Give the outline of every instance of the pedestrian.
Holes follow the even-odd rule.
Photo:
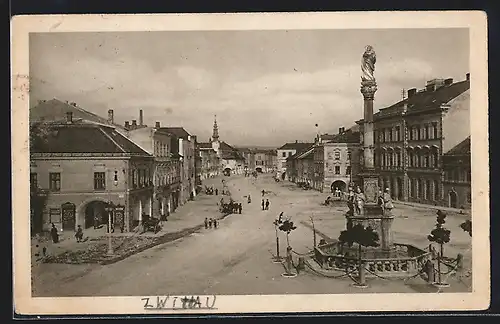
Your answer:
[[[262,196],[263,198],[265,194],[265,190],[263,188],[262,192]]]
[[[243,213],[242,212],[242,203],[239,203],[238,208],[239,214]]]
[[[83,238],[83,231],[80,224],[79,226],[78,224],[77,232],[76,230],[75,236],[77,243],[82,242]]]
[[[262,204],[261,202],[262,208],[262,210],[265,210],[265,201],[266,200],[262,199]]]
[[[53,242],[54,243],[58,243],[59,241],[59,236],[58,231],[54,224],[55,223],[52,223],[52,227],[50,232]]]
[[[218,195],[218,189],[216,187],[215,191],[215,195]]]
[[[214,228],[215,229],[217,229],[217,224],[218,226],[217,221],[216,219],[215,219],[213,220]]]
[[[270,203],[268,199],[266,199],[265,205],[265,209],[268,210],[269,210],[269,207]]]
[[[247,199],[249,205],[251,202],[251,197],[252,196],[248,195],[248,201]]]
[[[94,229],[97,229],[99,225],[99,219],[97,215],[95,215],[94,218],[94,223],[93,225]]]
[[[208,218],[205,218],[204,223],[205,229],[208,229]]]
[[[212,226],[213,221],[211,217],[208,222],[208,226],[211,230]]]

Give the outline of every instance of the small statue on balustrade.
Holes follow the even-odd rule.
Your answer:
[[[349,188],[348,198],[347,201],[347,205],[349,209],[348,214],[349,216],[353,216],[354,215],[355,203],[355,198],[354,191],[351,189],[353,188]]]
[[[361,215],[365,201],[365,196],[361,190],[362,189],[358,186],[356,190],[355,197],[355,205],[356,213],[359,215]]]
[[[390,193],[390,192],[389,188],[386,188],[383,196],[384,208],[384,214],[390,215],[392,214],[392,210],[394,207]]]

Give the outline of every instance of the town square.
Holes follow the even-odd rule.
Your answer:
[[[468,32],[460,29],[412,30],[415,42],[409,43],[406,30],[286,31],[185,32],[171,33],[91,33],[87,35],[39,34],[31,37],[30,160],[31,290],[33,297],[312,294],[371,293],[451,293],[472,292],[472,199],[470,74]],[[329,40],[344,44],[339,52]]]

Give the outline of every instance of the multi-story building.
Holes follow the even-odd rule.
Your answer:
[[[470,136],[463,141],[448,151],[443,156],[444,181],[443,181],[445,205],[449,207],[464,209],[471,209],[471,149]]]
[[[287,169],[287,159],[298,152],[301,152],[309,148],[313,143],[299,143],[297,139],[294,143],[287,143],[277,149],[276,168],[277,176],[284,180],[288,180]]]
[[[171,151],[172,143],[172,135],[164,130],[161,131],[160,122],[156,122],[154,127],[147,126],[143,122],[143,114],[140,109],[140,124],[125,122],[125,128],[127,131],[127,137],[139,146],[145,151],[154,156],[154,162],[153,177],[154,181],[153,204],[153,216],[158,218],[163,215],[168,215],[177,208],[177,202],[180,190],[180,178],[179,174],[180,170],[179,156],[173,156]]]
[[[234,174],[243,174],[244,172],[245,160],[238,150],[225,142],[219,140],[219,136],[218,127],[216,119],[214,121],[212,138],[210,139],[208,143],[200,143],[199,147],[211,147],[216,153],[220,164],[218,169],[222,172],[227,175]]]
[[[212,147],[211,143],[199,143],[197,145],[200,158],[201,158],[201,178],[202,180],[218,176],[221,174],[221,163],[216,151]]]
[[[322,192],[334,192],[336,188],[345,191],[349,185],[356,181],[359,170],[359,147],[360,139],[359,126],[356,125],[346,131],[344,127],[339,128],[339,133],[332,135],[327,134],[319,136],[314,147],[314,161],[313,188]]]
[[[451,79],[436,79],[428,81],[425,88],[419,91],[415,88],[408,90],[408,97],[374,114],[375,148],[375,167],[380,175],[380,187],[389,188],[394,199],[432,204],[444,204],[445,198],[443,186],[444,175],[442,157],[449,150],[470,135],[470,76],[468,72],[464,81],[455,82]],[[358,122],[363,127],[362,120]]]
[[[255,171],[265,173],[275,172],[276,166],[276,150],[253,148],[238,148],[238,150],[245,160],[244,166],[246,170],[250,172]]]
[[[194,199],[196,195],[196,162],[195,151],[196,137],[190,134],[182,127],[162,127],[158,129],[172,135],[172,153],[180,156],[180,178],[180,194],[177,203],[182,205],[190,199]]]
[[[117,131],[115,127],[84,120],[73,118],[72,111],[68,111],[65,121],[33,122],[29,138],[33,138],[30,146],[30,179],[32,188],[39,188],[47,193],[46,203],[40,214],[32,210],[33,214],[40,215],[42,219],[36,222],[43,229],[49,229],[52,223],[59,229],[74,231],[78,225],[87,228],[108,223],[110,217],[113,229],[127,231],[134,230],[144,215],[152,215],[153,180],[152,182],[154,157]],[[112,216],[104,209],[111,202],[116,208]],[[46,129],[42,132],[34,131],[41,128]]]

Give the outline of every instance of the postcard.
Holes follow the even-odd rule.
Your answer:
[[[476,310],[489,308],[490,296],[487,16],[480,11],[418,12],[385,12],[86,15],[15,16],[12,20],[12,137],[14,305],[18,315],[184,314]]]

